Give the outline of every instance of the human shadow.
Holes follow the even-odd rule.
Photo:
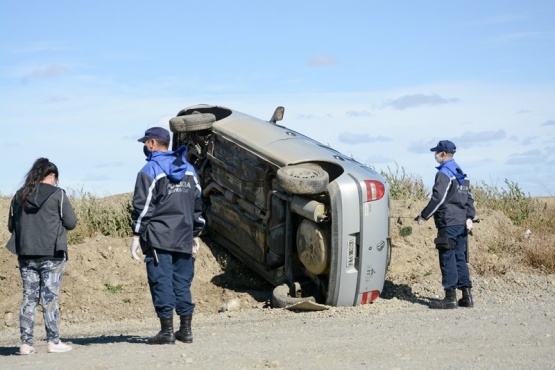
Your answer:
[[[426,306],[430,306],[430,301],[434,299],[424,298],[417,296],[413,293],[412,289],[409,285],[403,284],[396,284],[388,280],[385,280],[383,289],[380,295],[380,298],[385,299],[391,299],[395,298],[417,304],[425,305]]]
[[[146,338],[132,335],[99,335],[101,336],[81,337],[71,338],[67,338],[64,340],[73,344],[85,346],[89,345],[100,344],[106,344],[129,343],[146,343]]]
[[[8,347],[0,346],[0,356],[7,356],[18,355],[19,347],[13,347],[15,346]]]
[[[63,338],[63,342],[72,344],[85,346],[97,344],[106,344],[129,343],[146,343],[146,338],[142,337],[127,335],[100,335],[102,336],[81,337],[77,337],[73,338],[71,337]],[[6,356],[19,355],[19,347],[17,346],[6,347],[0,346],[0,356]]]

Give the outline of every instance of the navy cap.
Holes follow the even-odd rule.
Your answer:
[[[443,141],[439,141],[436,147],[430,149],[430,151],[435,152],[444,152],[454,154],[456,151],[456,147],[454,143],[448,140],[441,140]]]
[[[161,127],[152,127],[145,131],[145,136],[137,140],[144,143],[144,142],[149,139],[155,139],[168,143],[170,142],[170,135],[169,131]]]

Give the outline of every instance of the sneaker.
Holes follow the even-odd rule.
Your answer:
[[[33,354],[36,352],[33,346],[26,344],[22,344],[20,347],[18,354],[21,355],[28,355]]]
[[[50,353],[60,353],[67,352],[72,350],[72,347],[59,341],[57,344],[52,342],[48,342],[47,347],[47,352]]]

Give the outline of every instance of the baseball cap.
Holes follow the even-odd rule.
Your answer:
[[[145,131],[144,137],[143,137],[137,140],[144,143],[144,142],[149,139],[155,139],[168,143],[170,142],[170,136],[169,131],[161,127],[152,127]]]
[[[430,149],[430,151],[435,152],[444,152],[454,154],[456,151],[456,147],[454,143],[448,140],[443,140],[438,142],[438,144],[434,147]]]

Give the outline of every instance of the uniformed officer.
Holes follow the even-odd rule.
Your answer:
[[[415,219],[419,224],[433,216],[437,230],[437,237],[434,242],[438,251],[440,267],[442,275],[442,284],[445,290],[445,298],[438,302],[433,302],[429,308],[452,309],[459,307],[473,307],[473,301],[471,293],[472,284],[466,257],[468,232],[471,228],[475,214],[474,202],[471,192],[467,176],[453,158],[456,148],[455,144],[448,140],[443,140],[429,150],[435,153],[435,159],[439,164],[431,197],[427,205]],[[461,289],[462,297],[457,303],[456,289]]]

